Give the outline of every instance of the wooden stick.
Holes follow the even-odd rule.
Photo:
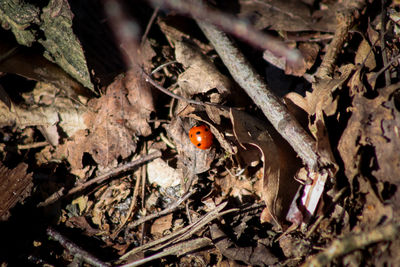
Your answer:
[[[206,36],[212,44],[232,76],[235,80],[246,92],[254,102],[262,111],[275,128],[282,136],[293,148],[307,166],[311,169],[316,170],[318,165],[318,157],[315,151],[316,146],[315,141],[302,127],[289,112],[285,105],[272,93],[267,85],[257,73],[239,50],[230,40],[225,33],[219,30],[214,26],[197,20],[198,24]]]

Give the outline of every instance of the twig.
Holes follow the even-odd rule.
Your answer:
[[[46,206],[53,203],[62,197],[74,194],[96,183],[98,184],[103,182],[108,179],[116,176],[122,173],[130,170],[148,161],[150,161],[161,156],[161,151],[157,151],[150,154],[146,155],[139,159],[128,163],[113,170],[97,177],[90,180],[73,188],[66,193],[58,191],[44,201],[38,204],[38,207]]]
[[[211,239],[203,237],[199,238],[180,243],[172,246],[160,252],[153,255],[121,266],[122,267],[133,267],[142,265],[151,261],[157,259],[170,255],[175,255],[179,256],[189,252],[192,251],[200,249],[204,247],[212,245]]]
[[[315,222],[308,232],[307,231],[306,238],[309,238],[311,235],[317,228],[322,221],[326,216],[326,214],[324,214],[320,216],[319,217]],[[347,189],[347,187],[343,188],[335,195],[335,196],[332,200],[331,206],[335,205],[339,199],[340,199],[343,194]]]
[[[206,6],[200,1],[174,0],[148,0],[155,6],[159,6],[162,8],[170,8],[184,15],[186,15],[199,20],[208,22],[218,26],[226,32],[232,34],[241,39],[262,49],[266,49],[272,52],[278,57],[283,57],[287,59],[288,63],[292,63],[297,65],[303,61],[303,58],[301,54],[298,50],[289,49],[284,43],[276,39],[257,30],[250,24],[238,19],[232,15],[221,12]]]
[[[393,58],[392,59],[387,65],[384,65],[384,67],[373,75],[368,79],[368,83],[370,83],[370,84],[374,81],[387,69],[393,64],[400,58],[400,54],[397,55]]]
[[[339,54],[340,54],[344,44],[348,37],[348,34],[350,29],[354,23],[354,18],[353,14],[349,13],[338,13],[336,17],[337,23],[338,24],[333,38],[327,49],[327,51],[324,56],[323,60],[316,74],[317,77],[321,79],[325,79],[332,76],[335,66],[335,64]]]
[[[47,234],[52,238],[57,241],[73,255],[75,259],[77,258],[85,262],[94,266],[101,267],[105,267],[110,266],[110,265],[98,259],[68,239],[52,228],[50,227],[48,228],[47,229]]]
[[[136,181],[134,190],[130,207],[127,215],[124,220],[114,232],[114,233],[110,235],[111,239],[115,239],[118,235],[124,226],[130,218],[132,213],[134,209],[137,205],[138,194],[140,185],[141,179],[137,178]]]
[[[205,106],[207,105],[229,110],[229,107],[224,106],[219,104],[207,102],[203,102],[189,99],[183,97],[175,94],[166,89],[153,80],[143,69],[142,72],[143,77],[144,75],[145,81],[149,83],[162,92],[168,95],[173,98],[192,104],[198,105]]]
[[[171,62],[167,62],[163,64],[162,64],[154,69],[150,74],[150,76],[152,76],[160,70],[165,67],[173,64],[180,63],[177,61],[169,61]]]
[[[386,27],[386,0],[381,0],[381,25],[380,34],[381,50],[382,58],[384,66],[387,66],[388,64],[388,59],[386,51],[385,33]],[[391,85],[390,84],[390,76],[389,72],[385,70],[385,86]]]
[[[143,44],[144,44],[150,30],[152,25],[153,25],[154,21],[157,16],[159,9],[159,7],[156,7],[154,10],[152,15],[147,25],[144,33],[141,39],[141,46],[143,46]]]
[[[331,261],[336,258],[347,254],[355,250],[361,249],[369,245],[380,242],[385,241],[389,241],[393,240],[397,238],[400,230],[400,224],[389,224],[387,225],[378,227],[368,232],[363,232],[359,234],[351,234],[340,240],[338,239],[332,242],[332,244],[322,252],[308,259],[302,266],[328,266]]]
[[[321,79],[325,79],[332,76],[337,58],[341,51],[346,40],[347,40],[349,31],[354,24],[356,12],[361,9],[366,5],[365,0],[357,0],[355,1],[351,0],[351,8],[343,12],[339,11],[336,16],[336,19],[338,24],[333,39],[329,45],[320,67],[318,69],[316,76]],[[346,2],[349,6],[350,1]]]
[[[246,92],[254,102],[262,111],[275,128],[288,142],[298,154],[309,168],[316,169],[318,165],[318,157],[315,151],[315,142],[310,136],[292,116],[288,110],[274,94],[270,91],[268,87],[239,50],[229,39],[225,34],[212,25],[200,21],[196,21],[206,36],[211,42],[234,79]]]
[[[160,246],[156,249],[160,249],[173,242],[178,242],[184,239],[189,237],[211,221],[223,215],[237,210],[238,209],[233,209],[223,212],[220,211],[226,206],[227,202],[224,202],[208,213],[193,223],[175,232],[170,235],[164,237],[150,242],[140,247],[135,248],[120,257],[120,260],[124,260],[128,258],[128,257],[137,253],[159,245]]]
[[[189,198],[190,196],[194,194],[196,190],[194,190],[189,192],[180,198],[175,202],[171,205],[165,209],[159,212],[146,216],[135,221],[130,224],[129,225],[130,228],[133,228],[143,223],[148,221],[162,216],[172,212],[179,207],[179,205]]]
[[[31,143],[29,144],[19,145],[17,146],[18,150],[22,150],[36,148],[46,146],[50,144],[46,141],[42,141],[42,142]]]
[[[136,69],[142,62],[140,55],[138,52],[139,44],[139,34],[140,28],[134,20],[128,18],[119,0],[104,0],[104,10],[106,14],[109,19],[109,24],[114,33],[117,40],[121,46],[121,50],[124,50],[125,53],[123,57],[126,65],[129,68]]]

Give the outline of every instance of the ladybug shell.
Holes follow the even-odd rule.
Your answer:
[[[213,135],[207,125],[199,125],[201,126],[196,126],[190,129],[189,134],[190,141],[198,148],[204,150],[210,148],[213,143]]]

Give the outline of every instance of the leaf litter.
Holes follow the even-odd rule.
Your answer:
[[[146,12],[130,14],[143,26],[150,23],[141,47],[136,64],[142,65],[114,75],[113,82],[97,87],[98,96],[69,77],[39,55],[32,56],[27,53],[10,53],[9,40],[0,46],[6,53],[0,64],[2,70],[0,108],[2,170],[1,193],[4,199],[0,212],[6,230],[17,231],[9,222],[18,221],[23,211],[39,212],[46,222],[33,221],[33,228],[43,229],[63,246],[72,243],[63,255],[47,246],[16,248],[23,239],[33,240],[37,244],[50,244],[45,235],[20,233],[13,242],[6,234],[8,257],[0,257],[2,263],[11,263],[13,256],[32,254],[24,260],[36,263],[53,255],[52,262],[70,262],[76,254],[85,262],[101,266],[111,264],[174,264],[225,265],[239,262],[258,266],[281,265],[294,266],[384,264],[393,265],[399,257],[398,221],[399,125],[399,80],[396,70],[398,50],[397,4],[393,2],[382,7],[383,13],[376,8],[380,3],[357,1],[327,2],[299,1],[238,1],[238,9],[226,8],[224,1],[218,1],[212,12],[203,14],[202,9],[182,10],[169,1],[164,1],[174,12],[163,10],[151,24],[152,8],[148,1],[139,6]],[[201,32],[210,30],[198,20],[221,11],[221,28],[232,29],[230,25],[224,25],[224,16],[229,13],[246,20],[250,26],[274,35],[281,46],[298,52],[298,62],[293,63],[285,53],[279,54],[276,49],[258,51],[257,45],[238,43],[261,76],[269,63],[278,68],[264,73],[280,73],[293,88],[276,105],[284,103],[300,123],[275,125],[259,102],[251,100],[237,84],[240,68],[234,73],[209,33],[210,44]],[[215,137],[213,146],[206,150],[197,149],[190,141],[187,133],[192,126],[207,124]],[[306,159],[286,136],[288,127],[306,135],[316,161]],[[149,78],[179,97],[171,99],[150,87]],[[11,92],[28,81],[33,80],[33,86],[17,96]],[[45,75],[37,75],[38,65],[20,63],[28,58],[46,68]],[[138,44],[129,45],[117,35],[125,54]],[[258,39],[245,37],[253,31],[234,32],[234,36],[253,41]],[[88,249],[87,238],[100,244],[97,249]],[[96,71],[87,63],[92,79],[96,79]],[[161,65],[160,69],[150,75],[150,71]],[[9,66],[21,66],[18,71]],[[251,82],[251,72],[245,79]],[[184,99],[196,100],[199,105]],[[359,31],[352,31],[354,23]],[[113,250],[104,254],[105,248]],[[128,168],[127,164],[138,161]]]

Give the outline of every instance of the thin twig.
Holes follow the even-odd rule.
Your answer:
[[[243,20],[238,19],[232,15],[224,13],[212,8],[206,6],[200,1],[174,0],[148,0],[155,6],[159,6],[162,8],[172,9],[184,15],[190,16],[190,17],[216,25],[226,32],[227,32],[253,45],[262,49],[266,49],[272,52],[278,57],[284,57],[289,63],[298,64],[303,62],[303,58],[300,52],[289,48],[282,42],[268,35],[257,30],[251,25]]]
[[[144,44],[150,30],[152,25],[153,25],[154,21],[157,16],[159,9],[159,7],[156,7],[154,10],[152,15],[147,25],[144,33],[141,39],[141,46],[143,46],[143,44]]]
[[[324,56],[323,60],[316,74],[317,77],[321,79],[325,79],[332,76],[335,66],[336,61],[348,37],[349,31],[354,23],[354,16],[349,12],[347,13],[338,13],[336,19],[338,24],[333,38],[327,49],[327,51]]]
[[[70,252],[70,254],[79,259],[91,265],[99,267],[104,267],[111,266],[107,263],[104,263],[104,262],[98,259],[68,239],[52,228],[50,227],[48,228],[47,229],[47,235],[48,235],[52,238],[57,241],[65,248]]]
[[[203,216],[193,223],[169,235],[156,240],[150,242],[140,247],[135,248],[120,257],[120,260],[125,260],[130,256],[142,251],[152,248],[156,246],[160,246],[156,249],[160,249],[165,246],[173,242],[178,242],[184,238],[187,238],[199,230],[208,223],[213,220],[226,213],[231,212],[237,211],[237,209],[233,209],[223,212],[220,211],[226,206],[227,202],[222,203],[213,210],[209,212]]]
[[[182,255],[191,251],[197,250],[202,248],[208,246],[212,245],[211,239],[203,237],[199,238],[176,244],[176,245],[171,246],[160,252],[148,257],[135,261],[125,265],[119,266],[122,267],[132,267],[139,266],[154,260],[157,259],[170,255],[178,255],[176,256]]]
[[[43,142],[30,143],[30,144],[19,145],[17,146],[18,150],[22,150],[36,148],[45,146],[49,145],[49,142],[45,141],[41,141]]]
[[[389,241],[393,240],[397,238],[400,230],[400,224],[389,224],[382,226],[378,227],[368,232],[363,232],[359,234],[351,234],[341,239],[342,240],[337,239],[328,247],[322,252],[308,259],[302,266],[328,266],[331,261],[338,257],[345,255],[355,250],[361,249],[372,244],[384,241]]]
[[[384,66],[387,66],[388,64],[388,57],[386,51],[385,31],[386,29],[386,0],[381,0],[381,25],[380,34],[381,50],[382,58]],[[390,84],[390,74],[385,68],[385,86],[391,85]]]
[[[320,216],[319,217],[315,222],[308,232],[307,231],[306,238],[309,238],[311,235],[317,228],[322,221],[326,216],[328,214],[324,214]],[[336,204],[339,199],[340,199],[343,194],[348,188],[346,187],[344,188],[342,188],[335,196],[332,200],[330,207]]]
[[[240,51],[230,40],[227,35],[210,24],[199,21],[196,21],[206,36],[211,42],[234,79],[246,92],[254,102],[262,111],[275,128],[282,136],[289,143],[302,159],[307,166],[312,169],[316,169],[318,165],[318,156],[314,150],[316,146],[314,141],[311,137],[293,117],[288,110],[274,94],[270,90],[263,80],[256,72]]]
[[[180,205],[182,203],[186,200],[192,195],[194,194],[196,190],[194,190],[189,192],[180,198],[175,202],[171,205],[165,209],[161,211],[141,218],[129,224],[129,228],[133,228],[143,223],[156,218],[163,216],[172,212],[177,209]]]
[[[400,58],[400,53],[393,58],[392,59],[387,65],[384,65],[384,67],[373,75],[368,79],[368,83],[371,84],[386,70]]]
[[[128,163],[109,172],[99,176],[89,181],[79,185],[69,191],[68,191],[67,195],[70,195],[80,191],[96,183],[99,184],[110,178],[114,177],[122,173],[132,169],[144,163],[155,159],[161,157],[161,153],[160,151],[156,151],[156,152],[151,153],[140,158],[134,161]]]
[[[207,102],[203,102],[189,99],[183,97],[175,94],[166,89],[153,80],[143,69],[142,72],[142,73],[145,79],[145,81],[149,83],[162,92],[168,95],[173,98],[192,104],[198,105],[205,106],[207,105],[229,110],[229,107],[224,106],[219,104]]]
[[[124,226],[130,218],[132,216],[133,210],[137,207],[137,203],[138,195],[141,179],[138,177],[136,180],[135,186],[134,190],[130,207],[127,215],[119,226],[114,232],[114,233],[110,235],[111,239],[115,239],[118,235]]]
[[[66,193],[65,194],[59,191],[58,191],[44,201],[38,204],[38,207],[46,206],[53,203],[62,197],[74,194],[94,184],[98,184],[103,182],[106,180],[128,171],[148,161],[150,161],[161,156],[161,151],[157,151],[146,155],[139,159],[128,163],[113,170],[97,177],[90,180],[73,188]]]

